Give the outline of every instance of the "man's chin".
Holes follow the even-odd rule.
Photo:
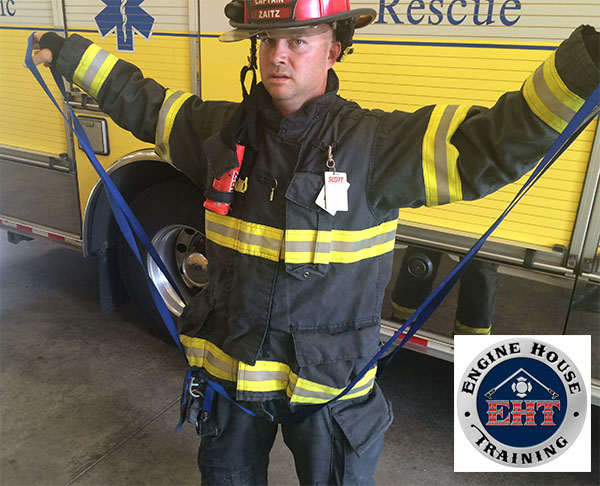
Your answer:
[[[290,98],[292,94],[290,87],[281,84],[265,83],[265,87],[273,99],[281,100],[285,100]]]

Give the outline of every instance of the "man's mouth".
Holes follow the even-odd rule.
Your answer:
[[[282,73],[274,73],[272,74],[271,74],[270,78],[277,80],[281,80],[290,79],[290,76],[286,74]]]

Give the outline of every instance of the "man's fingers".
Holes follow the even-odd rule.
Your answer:
[[[48,48],[40,50],[39,51],[33,54],[32,59],[35,65],[40,65],[38,64],[44,63],[45,66],[49,66],[53,59],[52,58],[52,52]]]
[[[33,41],[32,46],[34,50],[38,50],[39,48],[39,42],[44,33],[42,32],[37,32],[37,31],[33,33]]]
[[[40,50],[39,42],[41,38],[45,32],[37,32],[37,31],[33,33],[33,40],[32,47],[35,53],[32,55],[32,59],[35,65],[44,64],[44,66],[49,67],[53,59],[52,53],[49,49],[45,48]]]

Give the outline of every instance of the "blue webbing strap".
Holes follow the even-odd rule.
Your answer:
[[[87,135],[69,104],[62,77],[54,68],[50,69],[53,77],[64,99],[71,118],[71,121],[61,109],[32,60],[33,44],[33,34],[30,34],[25,59],[25,63],[57,109],[79,140],[84,151],[104,184],[108,201],[118,225],[136,258],[144,270],[144,274],[153,299],[161,317],[174,341],[187,362],[187,358],[171,314],[156,287],[148,274],[139,251],[138,245],[134,237],[134,233],[177,293],[181,296],[178,287],[137,219],[116,187],[98,160],[92,148]],[[254,417],[256,414],[234,401],[220,384],[206,379],[196,370],[194,373],[206,381],[210,397],[215,391],[223,396]],[[203,408],[208,403],[205,399]]]
[[[73,112],[68,102],[65,103],[71,115],[71,120],[64,114],[39,72],[32,59],[33,34],[29,37],[25,61],[27,66],[80,141],[82,148],[98,173],[106,189],[107,198],[117,222],[125,238],[139,263],[144,266],[131,226],[136,233],[140,233],[141,226],[129,208],[128,213],[123,210],[125,202],[118,190],[97,159],[86,135],[78,119]],[[184,356],[185,354],[170,314],[152,281],[145,271],[146,279],[156,306],[170,333]],[[62,79],[55,69],[51,69],[52,74],[66,102],[67,98]],[[166,277],[168,273],[162,261],[159,265]],[[154,253],[157,257],[156,250],[150,250],[151,245],[146,249],[150,254]],[[147,236],[145,240],[149,243]],[[131,225],[131,221],[136,221]]]
[[[281,423],[292,424],[298,422],[330,403],[343,397],[357,384],[406,330],[410,328],[392,354],[391,359],[429,318],[460,278],[476,254],[490,235],[532,186],[546,171],[572,141],[587,125],[599,111],[600,90],[598,86],[557,139],[547,154],[536,167],[529,178],[506,209],[495,222],[474,245],[453,270],[394,335],[390,338],[344,390],[338,395],[327,402],[320,404],[303,406],[302,410],[285,418]],[[108,198],[116,220],[133,252],[141,265],[145,269],[134,237],[130,225],[148,252],[172,285],[177,290],[176,286],[142,228],[111,180],[97,160],[84,131],[68,103],[66,103],[74,123],[73,127],[58,105],[31,59],[33,37],[33,33],[29,39],[25,62],[42,87],[79,139],[86,154],[106,186]],[[150,278],[146,272],[146,278],[156,305],[172,337],[185,357],[184,352],[171,315]],[[254,417],[255,413],[245,408],[231,398],[220,384],[207,380],[196,371],[194,373],[207,381],[207,389],[209,398],[215,391]],[[51,69],[54,78],[65,99],[67,98],[61,77],[55,70]],[[192,374],[191,369],[186,380],[186,389]],[[204,401],[203,409],[211,406]]]

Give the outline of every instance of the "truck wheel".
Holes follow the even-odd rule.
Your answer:
[[[142,259],[151,278],[174,318],[180,315],[188,302],[200,289],[208,285],[208,263],[205,253],[205,246],[203,196],[202,191],[191,184],[180,181],[171,181],[151,186],[137,196],[130,205],[173,278],[183,299],[182,300],[144,249],[140,248]],[[148,319],[152,332],[161,339],[173,343],[172,339],[155,306],[144,275],[144,271],[121,234],[119,240],[119,258],[121,270],[127,291],[134,302],[138,304]]]

